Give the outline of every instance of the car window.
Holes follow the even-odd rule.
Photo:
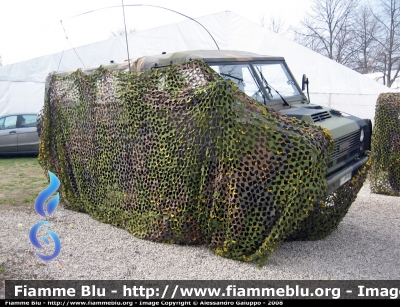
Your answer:
[[[36,127],[36,122],[37,116],[35,115],[21,115],[21,122],[20,126],[23,128],[24,127]]]
[[[17,116],[7,116],[9,117],[4,117],[0,119],[0,130],[11,129],[17,128],[16,127],[17,119]]]

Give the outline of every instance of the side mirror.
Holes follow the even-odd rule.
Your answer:
[[[308,88],[308,82],[309,84],[308,77],[307,79],[306,74],[303,74],[302,81],[302,90],[304,91],[306,87],[306,84]]]
[[[309,81],[307,77],[306,78],[306,74],[303,74],[302,79],[302,90],[303,92],[306,88],[307,86],[307,91],[308,103],[310,103],[309,90]]]

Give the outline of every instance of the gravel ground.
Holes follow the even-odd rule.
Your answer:
[[[44,262],[35,255],[35,250],[28,238],[28,232],[33,225],[42,220],[35,212],[32,205],[32,210],[9,210],[0,212],[0,221],[2,230],[0,234],[0,266],[6,270],[2,274],[0,298],[4,298],[4,279],[100,280],[277,280],[399,280],[400,273],[400,197],[392,197],[371,193],[367,181],[346,216],[335,232],[325,239],[317,241],[300,241],[283,243],[272,255],[267,265],[259,270],[256,263],[245,263],[217,256],[208,246],[190,246],[161,244],[135,238],[126,231],[97,221],[86,214],[79,213],[58,207],[52,218],[47,219],[52,223],[51,229],[60,237],[62,248],[58,257],[52,261]]]

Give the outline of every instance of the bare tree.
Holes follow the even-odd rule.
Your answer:
[[[114,31],[112,31],[109,37],[111,38],[125,35],[125,30],[120,28],[121,29],[118,29]],[[128,31],[128,35],[130,33],[134,33],[138,31],[135,29],[129,29]]]
[[[270,30],[276,33],[284,36],[288,31],[288,29],[285,25],[285,23],[280,17],[276,18],[275,17],[271,17],[269,23],[269,30]]]
[[[357,51],[353,43],[354,14],[359,4],[359,0],[313,0],[313,4],[311,8],[311,12],[307,13],[305,17],[301,22],[300,28],[294,29],[294,37],[295,41],[310,48],[315,51],[324,55],[337,62],[345,65],[351,62],[352,58]]]
[[[354,39],[353,43],[358,51],[353,60],[355,60],[350,65],[353,69],[363,74],[371,73],[377,71],[377,61],[380,48],[376,39],[379,38],[380,26],[377,20],[372,13],[370,6],[363,5],[365,6],[360,7],[359,11],[356,17],[356,21],[354,29]]]
[[[374,37],[379,45],[377,61],[378,66],[377,70],[383,74],[383,83],[390,88],[394,81],[398,78],[400,69],[400,0],[380,0],[378,5],[371,11],[380,27],[379,33]]]
[[[277,18],[273,16],[271,17],[270,18],[269,22],[267,23],[264,15],[258,18],[262,27],[265,27],[274,32],[283,36],[288,33],[289,30],[290,29],[285,26],[285,22],[279,17]]]
[[[265,15],[259,17],[260,24],[263,28],[264,27],[266,26]]]

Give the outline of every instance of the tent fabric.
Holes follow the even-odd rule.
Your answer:
[[[189,20],[144,31],[128,34],[129,55],[131,59],[138,58],[144,56],[188,50],[236,50],[271,56],[283,56],[299,84],[304,73],[309,79],[310,99],[312,103],[331,107],[364,118],[374,119],[375,105],[379,94],[394,91],[379,83],[277,34],[270,31],[234,13],[227,11],[201,17],[197,19],[213,36],[197,23]],[[76,52],[72,49],[14,64],[0,67],[0,116],[20,112],[39,112],[44,103],[45,79],[49,73],[59,71],[68,71],[85,67],[96,67],[102,65],[108,65],[112,59],[116,63],[127,61],[127,54],[125,37],[116,37],[95,43],[75,48]]]
[[[381,84],[383,84],[384,80],[384,76],[383,73],[379,72],[377,72],[373,73],[365,74],[363,75],[371,79],[372,79]],[[392,84],[390,87],[390,88],[395,90],[395,92],[399,92],[400,90],[400,80],[397,78]],[[395,76],[396,72],[397,71],[393,70],[391,72],[391,77]]]

